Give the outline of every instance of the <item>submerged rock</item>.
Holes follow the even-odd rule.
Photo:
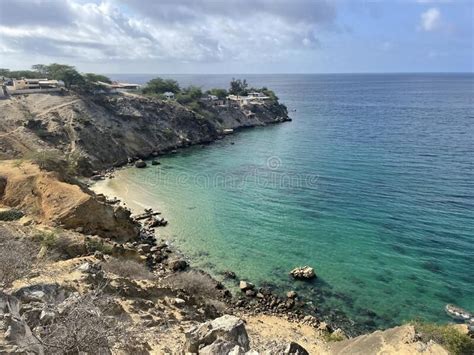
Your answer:
[[[290,275],[294,277],[296,279],[311,279],[317,277],[313,268],[308,266],[304,266],[302,267],[298,267],[294,269],[290,272]]]

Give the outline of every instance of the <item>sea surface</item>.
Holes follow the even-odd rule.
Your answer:
[[[394,74],[342,75],[245,75],[251,86],[266,86],[274,90],[289,110],[293,122],[242,131],[208,146],[189,148],[161,158],[161,165],[144,169],[126,168],[119,171],[114,179],[101,182],[98,188],[125,200],[131,208],[153,207],[163,212],[170,226],[158,229],[159,235],[170,239],[197,266],[220,278],[224,270],[234,270],[240,278],[259,284],[277,285],[281,291],[295,289],[325,312],[343,312],[358,324],[368,328],[386,327],[416,318],[441,322],[449,320],[443,307],[450,302],[474,312],[474,74]],[[181,85],[196,85],[204,88],[227,87],[232,75],[174,75]],[[293,267],[308,264],[316,269],[318,279],[312,283],[294,282],[287,274]],[[154,75],[115,75],[115,79],[144,83]]]

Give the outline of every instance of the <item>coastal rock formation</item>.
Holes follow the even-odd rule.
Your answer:
[[[407,325],[393,328],[383,331],[378,331],[351,339],[332,343],[327,348],[326,353],[332,355],[355,354],[407,354],[405,355],[418,354],[448,355],[447,351],[439,345],[433,342],[427,344],[420,342],[413,326]]]
[[[234,316],[228,315],[224,316],[202,324],[189,330],[185,335],[186,336],[185,351],[191,353],[208,354],[227,353],[225,352],[214,352],[219,349],[229,351],[236,346],[245,352],[250,350],[250,345],[249,338],[242,320]]]
[[[160,152],[175,150],[177,148],[216,140],[224,129],[258,126],[289,120],[286,107],[277,103],[269,103],[251,108],[255,114],[251,116],[245,115],[245,110],[239,107],[204,107],[206,114],[199,113],[177,103],[136,95],[97,95],[83,96],[70,92],[66,94],[34,94],[14,97],[0,101],[0,159],[10,159],[20,157],[46,149],[54,149],[74,160],[75,168],[80,175],[92,176],[94,171],[122,165],[135,160],[155,156]]]
[[[302,267],[298,267],[294,269],[290,272],[290,275],[294,277],[296,279],[311,279],[317,277],[313,268],[308,266],[304,266]]]
[[[13,162],[0,162],[0,178],[5,182],[2,195],[0,195],[0,205],[8,206],[25,212],[37,222],[55,226],[61,226],[68,229],[80,228],[83,233],[92,234],[113,238],[118,241],[125,241],[137,236],[140,227],[130,217],[130,212],[121,207],[99,202],[91,193],[85,191],[79,186],[60,181],[56,173],[41,171],[36,165],[25,162],[18,165]]]

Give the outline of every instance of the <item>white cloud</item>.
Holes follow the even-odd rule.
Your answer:
[[[433,31],[439,29],[441,24],[441,13],[439,9],[434,7],[433,7],[422,13],[420,17],[420,26],[422,30],[427,31]]]
[[[289,50],[313,50],[320,44],[315,32],[334,25],[335,5],[329,1],[296,0],[290,3],[266,0],[233,0],[225,1],[205,0],[200,2],[163,0],[159,2],[131,0],[64,0],[60,1],[38,0],[0,0],[0,52],[24,53],[28,56],[49,57],[58,62],[61,58],[74,58],[80,61],[91,62],[114,60],[133,60],[142,59],[193,62],[235,60],[255,61],[276,58]]]

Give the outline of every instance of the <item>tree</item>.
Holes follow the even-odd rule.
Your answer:
[[[180,90],[179,84],[175,80],[169,79],[156,78],[149,81],[143,90],[144,94],[162,94],[166,92],[178,93]]]
[[[10,73],[10,70],[5,68],[0,68],[0,76],[5,77],[9,77]]]
[[[48,74],[48,66],[43,64],[36,64],[32,66],[32,69],[37,72],[41,75],[43,76],[47,76]]]
[[[101,82],[110,83],[112,82],[111,79],[104,75],[97,74],[93,73],[87,73],[83,75],[86,81],[91,82]]]
[[[214,95],[218,97],[220,99],[224,99],[226,98],[228,94],[227,90],[223,89],[215,88],[212,89],[207,92],[211,95]]]
[[[233,78],[231,82],[230,81],[230,86],[229,93],[235,95],[239,95],[244,96],[248,94],[248,89],[247,91],[248,85],[246,79],[242,80]]]

